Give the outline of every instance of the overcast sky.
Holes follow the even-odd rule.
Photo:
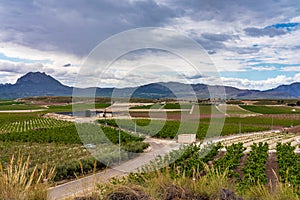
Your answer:
[[[262,90],[272,88],[282,84],[288,84],[300,80],[300,2],[296,0],[229,0],[225,1],[213,0],[191,0],[187,1],[177,0],[127,0],[123,1],[101,0],[80,1],[76,0],[47,0],[22,1],[6,0],[0,0],[0,83],[15,83],[17,78],[30,71],[38,71],[45,72],[67,85],[73,85],[85,59],[97,45],[115,34],[135,28],[152,27],[166,28],[189,37],[201,45],[218,71],[224,84],[241,88],[258,89]],[[172,71],[180,72],[187,81],[193,83],[213,83],[212,79],[188,70],[185,62],[177,58],[172,53],[161,50],[150,49],[137,52],[131,52],[126,55],[120,55],[113,67],[103,73],[97,86],[103,87],[110,86],[129,86],[143,84],[155,81],[164,81],[180,80]],[[138,70],[126,69],[129,71],[120,70],[120,66],[133,66]],[[90,73],[90,76],[98,76],[103,66],[97,66],[98,73]],[[177,41],[176,46],[185,46]]]

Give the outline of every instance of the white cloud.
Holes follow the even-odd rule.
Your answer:
[[[300,22],[299,9],[297,2],[290,0],[268,0],[255,3],[251,1],[230,1],[192,0],[188,3],[176,0],[157,0],[141,1],[129,0],[116,3],[112,1],[99,1],[88,4],[77,1],[49,1],[45,2],[38,0],[31,3],[16,2],[10,1],[0,3],[0,52],[9,57],[24,59],[37,60],[34,64],[2,62],[0,68],[1,82],[15,82],[16,78],[29,71],[36,70],[42,70],[54,76],[65,83],[72,84],[84,56],[95,46],[100,42],[114,34],[131,28],[147,26],[155,26],[172,28],[196,40],[208,52],[214,52],[209,56],[219,72],[233,72],[258,71],[269,71],[264,73],[265,81],[256,81],[245,79],[226,78],[228,84],[245,87],[258,88],[268,88],[283,81],[283,82],[296,81],[296,73],[293,79],[288,77],[285,72],[298,72],[300,61],[300,30],[299,25],[295,30],[270,37],[266,34],[262,34],[257,37],[247,35],[245,29],[253,27],[257,30],[262,30],[267,26],[279,23]],[[178,80],[178,74],[188,78],[200,77],[201,73],[194,72],[181,60],[168,55],[149,54],[144,56],[120,60],[105,74],[100,82],[102,86],[119,84],[138,85],[151,81],[168,80]],[[173,76],[166,71],[160,73],[152,71],[135,73],[132,70],[134,66],[151,65],[153,69],[160,70],[160,67],[152,66],[168,66],[172,70],[179,73]],[[97,76],[103,72],[103,65],[92,71],[85,71],[86,75],[90,75],[90,84],[98,82]],[[202,65],[197,71],[207,73],[213,65]],[[272,72],[282,71],[283,75],[273,78]],[[176,47],[185,46],[179,41],[173,42]],[[187,79],[193,82],[202,81],[204,77],[196,79]],[[49,60],[50,63],[42,63],[38,60]],[[67,63],[71,63],[70,68],[62,67]],[[197,56],[194,51],[189,51],[190,55]],[[280,64],[289,66],[280,68]]]
[[[265,80],[253,80],[238,78],[222,78],[224,85],[236,87],[242,89],[250,89],[265,90],[277,87],[279,85],[286,84],[290,84],[294,82],[299,82],[300,80],[300,73],[298,73],[293,76],[294,77],[289,77],[285,75],[279,75],[273,78],[269,78]]]
[[[300,66],[289,66],[287,67],[283,67],[282,66],[281,71],[292,72],[300,72]]]
[[[252,70],[259,71],[269,71],[276,70],[276,68],[274,67],[251,67]]]

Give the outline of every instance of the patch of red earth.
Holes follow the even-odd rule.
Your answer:
[[[226,154],[226,151],[219,151],[219,152],[214,158],[214,160],[218,159],[222,157]]]
[[[249,154],[244,154],[240,161],[240,163],[238,167],[239,168],[237,168],[233,171],[236,172],[239,174],[240,178],[243,178],[244,177],[244,173],[243,173],[242,169],[245,165],[248,155]]]
[[[278,171],[279,167],[278,166],[277,157],[275,152],[273,152],[269,154],[266,164],[266,170],[265,172],[268,183],[268,185],[270,189],[274,189],[278,183],[279,174]],[[245,165],[248,155],[249,154],[244,154],[240,161],[240,163],[238,167],[233,171],[238,173],[241,179],[244,177],[244,173],[243,173],[242,169]],[[224,151],[220,151],[214,158],[214,160],[216,160],[224,156],[227,153]]]
[[[276,118],[291,119],[300,119],[300,114],[263,114],[265,115],[261,115],[258,117],[265,118]]]
[[[268,182],[269,187],[274,189],[278,183],[279,174],[278,171],[279,167],[278,166],[277,157],[275,152],[273,152],[269,154],[266,165],[266,175]]]
[[[287,131],[291,133],[300,133],[300,125],[296,126],[290,128],[288,128],[284,131]]]

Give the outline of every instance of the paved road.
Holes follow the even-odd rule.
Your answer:
[[[106,181],[113,177],[120,177],[138,169],[140,167],[148,163],[152,160],[159,155],[163,156],[172,150],[177,149],[181,146],[174,141],[165,140],[150,138],[148,138],[144,141],[149,142],[152,150],[148,153],[143,154],[136,158],[129,161],[125,162],[120,165],[106,170],[90,176],[84,177],[84,178],[69,182],[65,184],[50,188],[49,187],[47,198],[49,200],[66,199],[64,198],[79,196],[82,194],[86,194],[94,189],[97,183]],[[227,136],[222,137],[210,138],[204,141],[200,146],[213,142],[222,142],[223,140],[227,140],[237,138],[243,136],[249,136],[254,135],[265,134],[273,131],[266,131],[264,132],[250,133]]]
[[[54,187],[48,189],[47,200],[55,200],[69,198],[77,196],[80,196],[80,194],[85,194],[94,189],[97,183],[106,181],[113,177],[120,177],[138,169],[140,167],[148,163],[152,160],[157,156],[160,155],[162,156],[174,149],[179,149],[180,145],[174,141],[170,141],[148,138],[144,141],[150,143],[151,151],[129,161],[125,162],[118,166],[111,168],[105,170],[96,174],[89,176],[76,180]]]

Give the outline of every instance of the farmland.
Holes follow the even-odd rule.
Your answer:
[[[226,147],[226,152],[220,151],[223,146],[219,143],[213,144],[200,148],[195,145],[187,146],[179,150],[174,151],[162,158],[158,158],[155,162],[148,166],[143,167],[138,173],[132,173],[127,177],[123,178],[119,181],[115,179],[108,183],[100,184],[98,190],[102,196],[107,197],[118,195],[118,197],[150,197],[154,199],[166,199],[165,196],[181,199],[192,199],[196,197],[200,199],[224,199],[224,195],[230,195],[233,200],[238,198],[249,199],[299,199],[299,170],[299,157],[293,152],[294,148],[289,143],[285,144],[278,143],[276,148],[278,152],[278,164],[269,165],[273,158],[269,153],[268,155],[269,145],[261,142],[252,144],[248,153],[243,153],[245,148],[242,143],[234,143]],[[274,180],[279,188],[271,188]],[[274,172],[279,177],[276,180],[272,179]],[[273,170],[273,175],[267,172]],[[288,169],[292,173],[287,173]]]
[[[113,143],[117,143],[118,130],[107,127],[100,128],[99,126],[91,124],[78,124],[76,128],[75,123],[42,117],[40,114],[22,114],[14,113],[12,114],[1,114],[0,117],[0,131],[0,161],[5,167],[9,162],[11,156],[20,153],[25,156],[30,156],[31,158],[30,166],[34,166],[39,163],[47,163],[51,167],[57,167],[55,180],[63,180],[69,178],[73,178],[80,175],[104,168],[105,166],[99,162],[95,165],[96,160],[92,157],[90,152],[83,145],[83,141],[86,143],[106,144],[108,139]],[[143,138],[135,137],[121,130],[121,140],[122,144],[121,148],[131,152],[141,152],[143,149],[148,147],[147,143],[142,142]],[[80,164],[81,162],[86,163],[86,166],[82,168]],[[79,137],[77,130],[81,131],[81,135]],[[68,174],[64,171],[69,168],[70,168]],[[123,158],[126,159],[127,155],[123,154]]]
[[[137,125],[137,133],[138,132],[160,138],[173,138],[177,136],[177,134],[186,134],[196,131],[197,138],[202,139],[205,137],[208,130],[210,126],[208,120],[208,123],[200,123],[198,127],[195,122],[166,121],[165,123],[159,120],[152,120],[149,126],[144,125],[149,123],[149,119],[140,119],[136,121]],[[125,120],[119,120],[118,118],[117,123],[113,120],[106,120],[106,122],[108,125],[116,127],[119,126],[126,130],[135,131],[135,125],[129,120],[123,119]],[[224,125],[223,129],[221,129],[221,135],[227,135],[237,133],[239,132],[239,123],[229,123]],[[269,127],[259,126],[243,125],[241,128],[241,133],[247,132],[251,132],[269,130]],[[218,136],[218,130],[220,125],[216,124],[215,127],[216,134],[211,136]],[[98,120],[101,124],[105,124],[105,120]],[[178,132],[180,126],[185,127],[180,129],[179,133]],[[211,129],[214,129],[213,125]]]
[[[298,132],[291,129],[300,125],[298,109],[286,106],[254,105],[248,105],[232,104],[226,107],[222,104],[216,105],[193,105],[189,103],[180,104],[172,102],[163,103],[159,102],[143,103],[129,109],[131,116],[124,118],[117,116],[104,118],[99,115],[97,120],[90,123],[78,123],[45,117],[47,113],[71,112],[72,108],[70,102],[53,103],[52,101],[49,105],[36,104],[36,109],[41,107],[45,110],[39,112],[17,113],[0,113],[0,160],[3,166],[9,166],[11,156],[21,153],[25,157],[30,156],[30,167],[43,163],[49,168],[56,167],[56,174],[53,179],[56,183],[60,183],[102,170],[113,164],[124,162],[142,152],[150,146],[143,140],[146,138],[162,139],[166,141],[177,139],[178,134],[195,133],[197,137],[197,143],[202,145],[185,146],[180,152],[174,151],[164,158],[157,158],[157,165],[163,163],[172,161],[172,164],[163,167],[158,171],[135,173],[128,176],[126,181],[135,184],[146,185],[160,176],[176,185],[185,177],[187,181],[194,180],[199,184],[209,185],[215,181],[212,177],[222,176],[218,193],[225,188],[233,192],[236,196],[252,197],[247,188],[252,187],[266,187],[271,180],[277,184],[291,184],[298,188],[299,172],[298,157],[300,136]],[[110,102],[99,101],[94,105],[90,103],[76,105],[79,110],[109,108]],[[205,146],[203,140],[213,136],[215,145],[209,144]],[[13,101],[0,101],[0,106],[12,106]],[[188,187],[189,192],[193,191],[202,195],[210,195],[202,191],[195,191]],[[271,174],[273,168],[280,180],[276,182],[276,176]],[[172,157],[182,154],[175,162]],[[150,109],[156,110],[154,115],[149,114]],[[292,195],[297,194],[298,190],[291,190]],[[120,152],[117,146],[120,140]],[[25,104],[21,102],[15,105],[21,105]],[[286,154],[288,159],[283,159]],[[167,115],[167,119],[162,118]]]
[[[8,100],[3,100],[1,101],[0,99],[0,110],[28,110],[41,109],[43,108],[39,106],[31,103],[27,103],[14,101]]]
[[[223,113],[225,113],[229,115],[244,115],[255,114],[255,113],[248,110],[244,109],[238,105],[222,104],[221,104],[217,106],[218,110]]]
[[[241,105],[242,108],[249,111],[257,113],[266,114],[298,114],[300,113],[300,109],[286,106],[267,106],[249,105]]]

